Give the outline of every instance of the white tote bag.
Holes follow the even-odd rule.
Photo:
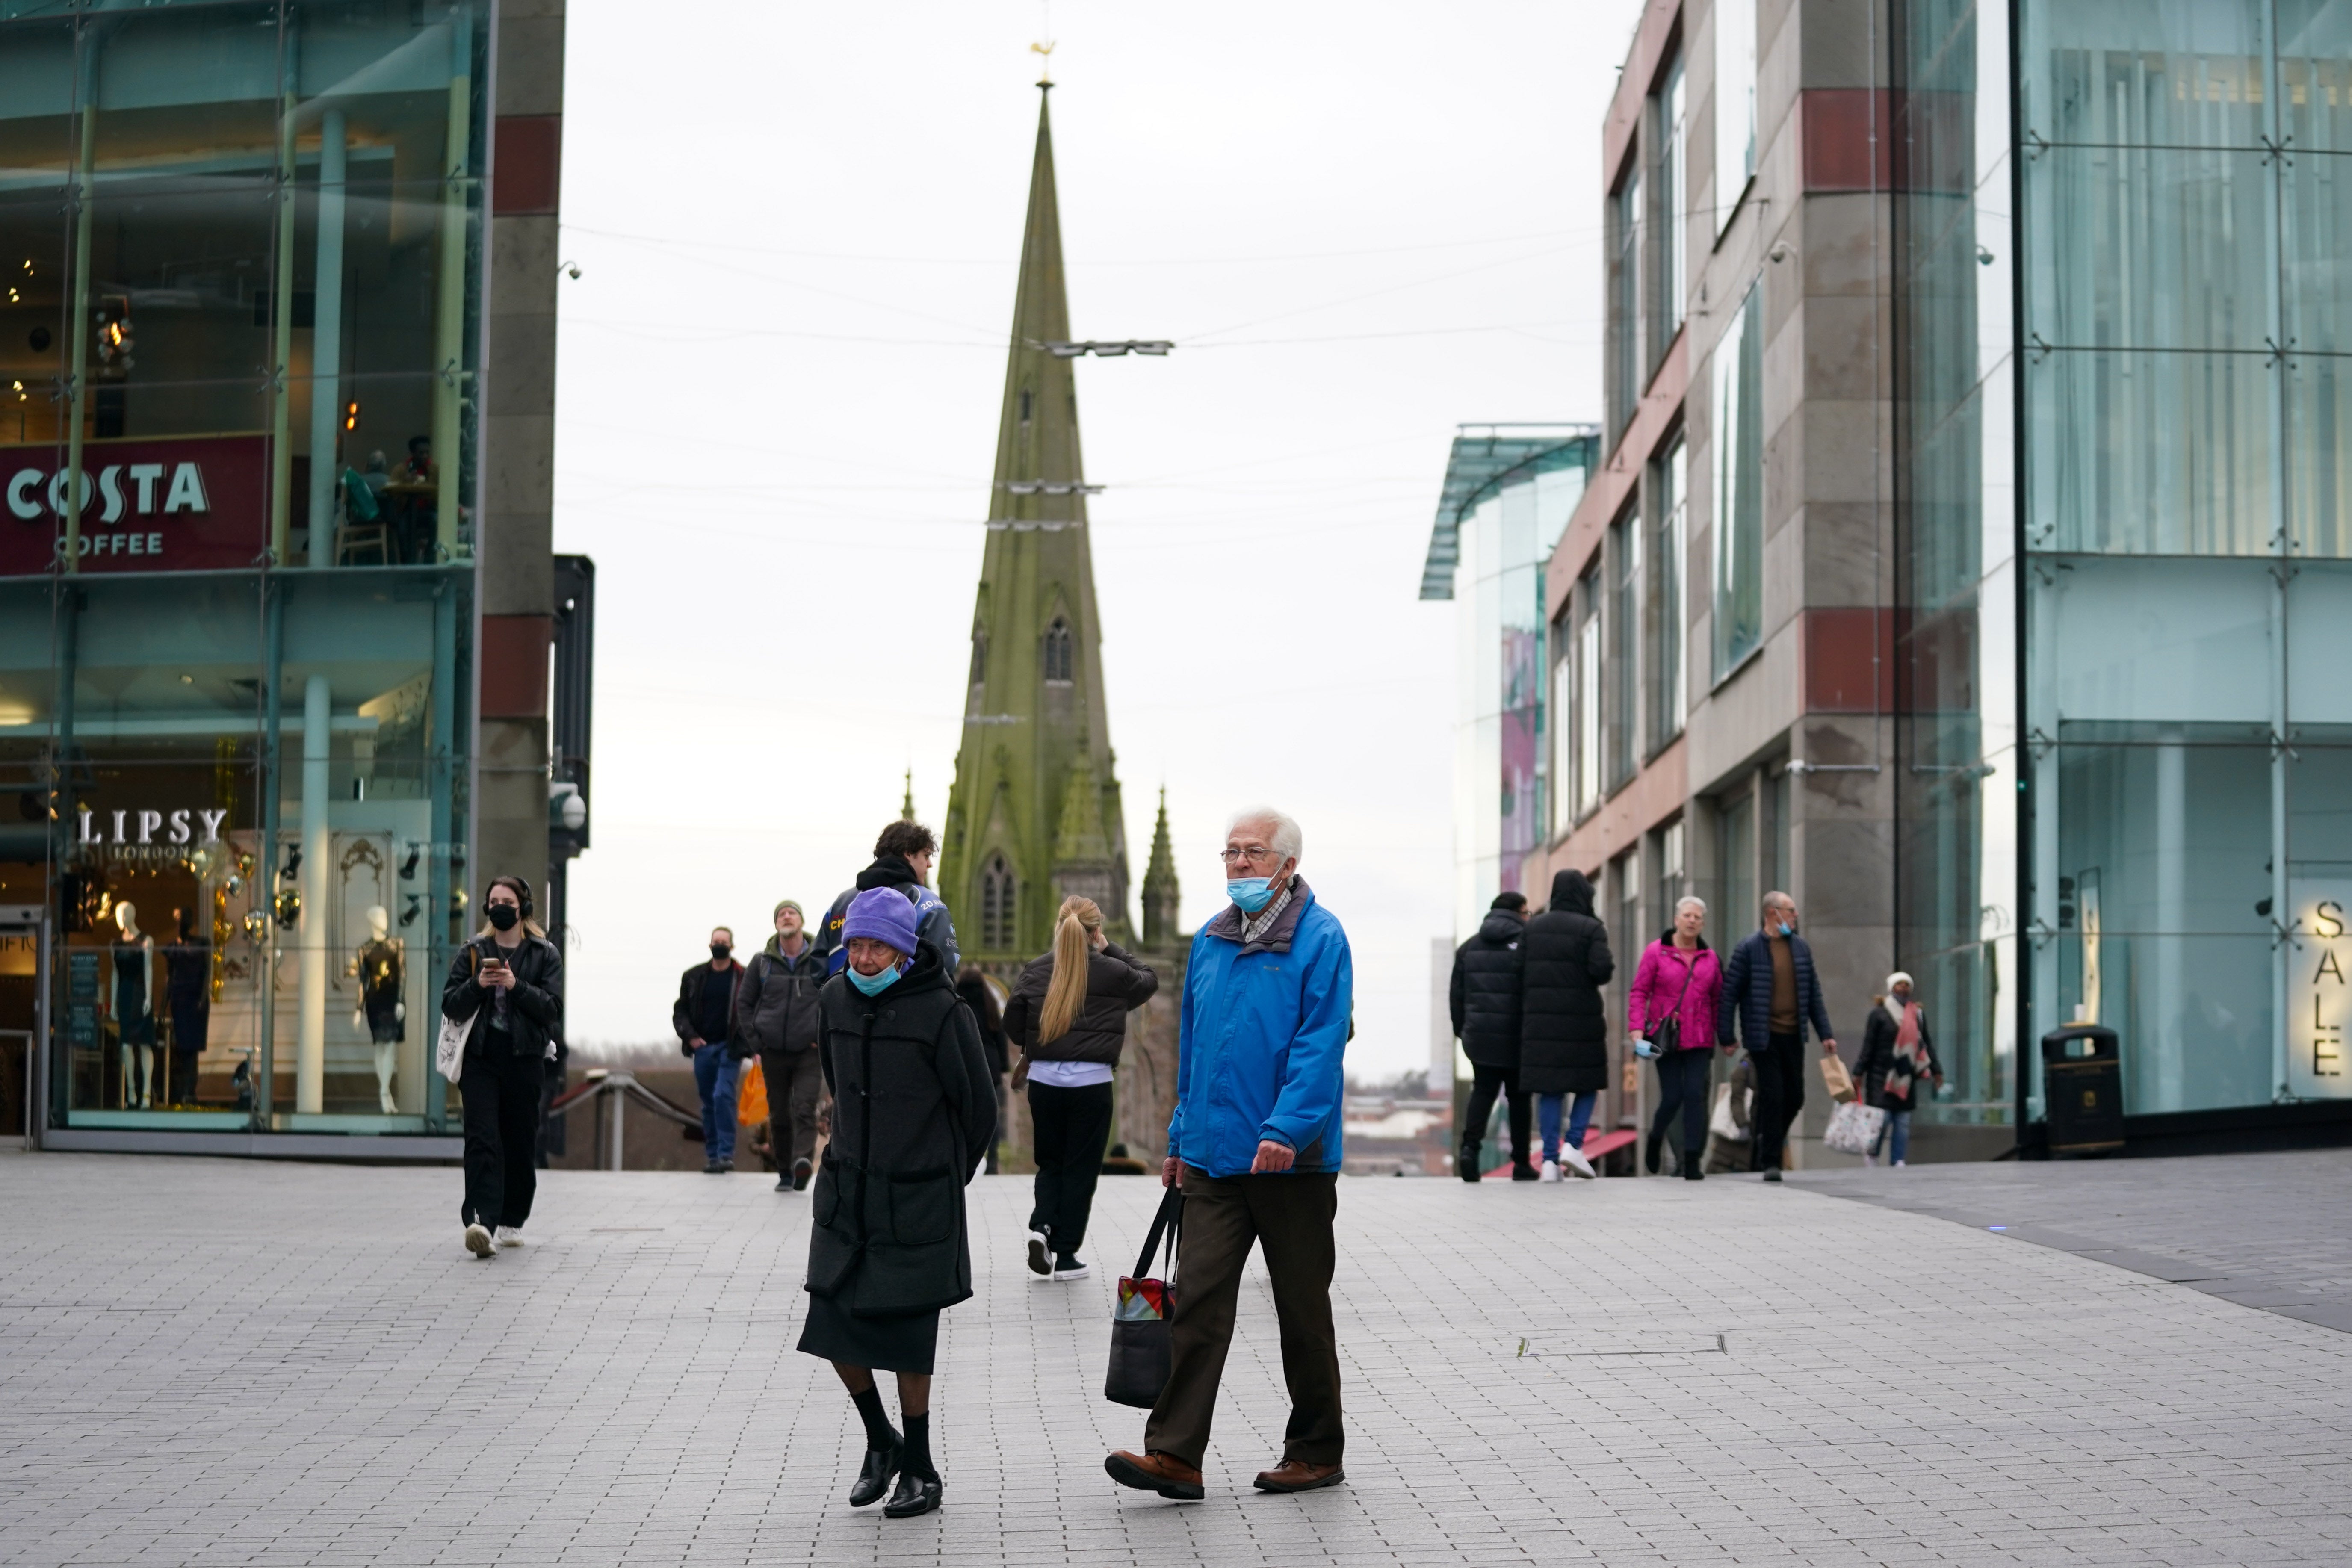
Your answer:
[[[441,1015],[436,1049],[436,1069],[442,1078],[454,1082],[459,1078],[464,1050],[477,1014],[470,1014],[462,1019],[451,1019],[445,1013]],[[469,945],[467,951],[471,955],[478,973],[480,961],[478,952]]]
[[[1863,1104],[1858,1100],[1849,1100],[1837,1105],[1822,1141],[1832,1151],[1853,1155],[1864,1155],[1875,1144],[1885,1120],[1886,1112],[1882,1109]]]
[[[1748,1130],[1739,1127],[1733,1114],[1731,1102],[1732,1086],[1727,1083],[1718,1085],[1709,1122],[1709,1131],[1725,1142],[1747,1142],[1750,1136]]]

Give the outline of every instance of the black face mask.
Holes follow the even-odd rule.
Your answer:
[[[490,924],[498,931],[504,931],[513,929],[520,918],[520,908],[510,904],[500,903],[488,906],[488,916]]]
[[[714,962],[725,962],[731,952],[731,945],[724,942],[714,942],[709,947]]]

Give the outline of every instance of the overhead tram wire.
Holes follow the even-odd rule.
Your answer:
[[[1582,226],[1516,235],[1413,245],[1325,251],[1277,253],[1252,256],[1094,258],[1066,260],[1066,267],[1182,267],[1213,265],[1258,265],[1269,262],[1340,259],[1362,256],[1396,255],[1529,242],[1533,240],[1585,237],[1603,234],[1606,228]],[[1002,267],[1005,258],[900,256],[805,250],[785,247],[759,247],[592,228],[565,222],[560,226],[566,232],[671,248],[724,250],[808,259],[931,265]]]

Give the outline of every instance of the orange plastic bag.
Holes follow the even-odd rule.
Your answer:
[[[768,1098],[761,1062],[756,1057],[746,1060],[739,1076],[737,1092],[739,1125],[752,1125],[765,1122],[769,1117]]]

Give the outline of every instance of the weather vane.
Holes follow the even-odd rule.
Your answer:
[[[1041,71],[1040,85],[1050,85],[1050,57],[1055,47],[1055,41],[1048,40],[1041,42],[1033,42],[1029,47],[1031,51],[1041,56]]]

